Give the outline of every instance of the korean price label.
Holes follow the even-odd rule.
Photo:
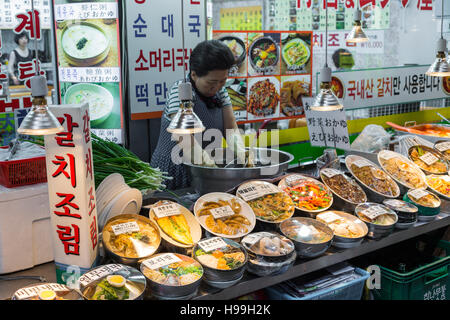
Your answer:
[[[181,214],[178,204],[174,203],[169,203],[171,204],[165,204],[154,207],[152,209],[157,218],[161,218]]]
[[[220,207],[211,209],[209,210],[215,219],[223,218],[229,216],[233,215],[235,214],[231,207],[228,205],[226,206]]]
[[[397,157],[397,154],[393,152],[385,151],[380,154],[380,157],[385,160],[389,160],[393,158]]]
[[[435,145],[436,149],[440,151],[440,152],[444,152],[448,150],[450,150],[450,141],[446,142],[439,143]]]
[[[295,175],[290,175],[287,177],[286,177],[285,181],[287,185],[291,185],[296,183],[297,182],[302,179],[304,179],[305,178],[299,175],[297,175],[293,174]]]
[[[254,184],[250,183],[243,188],[238,190],[238,194],[246,201],[248,201],[256,199],[264,196],[269,194],[273,194],[281,191],[275,186],[271,184]]]
[[[324,221],[328,224],[341,219],[342,218],[338,215],[330,211],[329,212],[325,212],[318,215],[317,217]]]
[[[364,159],[360,159],[362,160],[357,160],[352,163],[353,164],[359,168],[365,167],[366,166],[371,166],[372,164],[366,160]]]
[[[220,237],[212,237],[198,242],[199,247],[206,252],[210,252],[227,246],[227,243]]]
[[[156,270],[162,267],[172,264],[172,263],[181,262],[182,260],[172,253],[166,253],[155,257],[148,259],[143,262],[144,265],[150,269],[155,270]]]
[[[140,230],[138,225],[136,221],[132,221],[130,222],[129,222],[113,225],[112,226],[113,231],[116,236],[120,235],[121,234],[128,233],[139,232]]]
[[[385,214],[389,212],[384,208],[381,206],[372,206],[362,211],[362,215],[363,214],[367,217],[372,220],[383,214]]]
[[[324,175],[329,178],[331,178],[337,175],[340,175],[341,173],[341,172],[335,169],[329,168],[324,168],[326,169],[322,169],[321,172]]]
[[[109,275],[119,271],[119,270],[123,269],[123,266],[118,264],[110,264],[93,270],[86,273],[79,278],[79,284],[83,286],[85,286],[95,281],[105,277]]]
[[[409,192],[409,195],[415,199],[419,200],[420,199],[425,196],[429,195],[430,194],[426,191],[422,189],[414,189]]]
[[[419,157],[419,159],[426,163],[426,164],[430,166],[432,165],[440,159],[436,157],[436,156],[429,152],[428,152],[423,155]]]
[[[256,234],[250,234],[245,237],[245,243],[250,247],[260,240],[261,238],[266,237],[271,238],[272,236],[272,234],[267,232],[260,232]]]
[[[37,296],[41,291],[46,290],[51,290],[57,292],[67,292],[71,290],[67,287],[61,284],[41,284],[43,285],[39,285],[21,289],[16,292],[15,295],[18,299],[22,300],[23,299],[28,299],[32,297]]]

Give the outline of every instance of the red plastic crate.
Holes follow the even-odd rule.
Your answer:
[[[47,181],[46,165],[46,161],[45,156],[19,160],[5,161],[0,161],[0,184],[8,188],[34,184],[39,183],[43,183]],[[4,149],[8,148],[7,146],[5,147],[0,147],[0,148]]]

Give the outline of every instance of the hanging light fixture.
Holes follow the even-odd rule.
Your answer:
[[[202,121],[198,117],[193,110],[194,105],[193,103],[192,84],[186,81],[186,71],[183,67],[184,75],[184,81],[179,85],[178,90],[179,99],[181,103],[180,107],[177,113],[173,118],[168,126],[167,131],[173,134],[192,134],[201,132],[205,130]],[[185,49],[184,34],[184,14],[183,1],[181,0],[182,30],[182,41],[183,53]]]
[[[450,76],[450,67],[448,62],[446,53],[447,51],[447,41],[443,37],[443,27],[444,5],[444,0],[442,0],[441,28],[441,37],[437,43],[437,54],[434,63],[430,66],[428,70],[425,74],[429,76],[445,77]]]
[[[35,58],[36,62],[35,67],[35,75],[30,80],[32,100],[32,105],[31,109],[21,123],[20,127],[17,130],[18,134],[33,135],[44,135],[55,134],[64,130],[64,129],[58,120],[51,112],[48,108],[46,97],[48,93],[47,81],[44,76],[39,75],[37,37],[35,37]],[[33,26],[37,26],[34,20],[34,5],[33,0],[31,1],[32,19]]]
[[[320,111],[328,111],[339,110],[343,108],[338,99],[331,89],[331,85],[332,75],[331,70],[328,66],[327,59],[328,35],[328,7],[326,4],[326,35],[325,39],[326,43],[325,54],[325,63],[324,67],[320,70],[320,80],[321,84],[319,93],[318,93],[314,102],[311,107],[311,110]]]
[[[357,8],[354,13],[354,25],[351,31],[347,37],[345,41],[353,43],[365,42],[369,41],[368,37],[367,37],[362,28],[361,21],[362,14],[360,9],[358,8]]]

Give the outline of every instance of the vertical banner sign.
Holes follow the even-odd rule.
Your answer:
[[[181,0],[131,0],[126,2],[125,12],[127,33],[128,62],[130,110],[132,120],[159,118],[164,108],[168,91],[174,82],[183,78],[184,72],[183,68],[187,70],[189,66],[189,60],[190,54],[195,46],[206,39],[206,0],[183,0],[185,49],[183,53],[182,38]]]
[[[45,135],[46,163],[52,232],[54,243],[54,253],[58,283],[66,283],[68,275],[73,276],[67,271],[78,267],[78,276],[95,266],[98,250],[98,236],[97,215],[92,154],[92,145],[90,133],[90,117],[88,104],[81,105],[61,105],[49,107],[52,113],[56,116],[64,128],[64,131],[55,135]]]
[[[58,74],[61,104],[89,104],[92,132],[102,137],[117,143],[122,143],[123,114],[122,109],[122,92],[119,29],[119,19],[118,0],[99,1],[87,0],[70,1],[64,0],[53,0],[54,22],[57,52]]]

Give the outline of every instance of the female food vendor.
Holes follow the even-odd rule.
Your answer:
[[[16,34],[14,40],[17,45],[17,47],[10,53],[9,58],[8,66],[10,77],[10,85],[17,85],[22,84],[25,82],[18,79],[18,69],[19,71],[18,64],[21,62],[29,62],[33,60],[34,52],[28,48],[29,39],[28,35],[25,31],[19,34]]]
[[[194,111],[202,122],[206,130],[215,128],[222,132],[222,136],[226,138],[225,129],[238,129],[235,119],[230,98],[224,86],[228,76],[228,71],[235,63],[235,59],[231,50],[219,40],[207,40],[198,44],[191,53],[190,62],[190,72],[186,80],[192,83],[193,93]],[[182,79],[173,84],[167,97],[166,104],[161,120],[161,125],[158,143],[152,155],[151,166],[166,172],[174,179],[166,181],[167,189],[173,189],[184,188],[190,185],[188,174],[183,164],[176,164],[172,162],[171,157],[172,150],[178,142],[171,140],[171,134],[167,130],[172,117],[176,114],[180,106],[180,101],[178,97],[178,87]],[[199,143],[203,148],[211,142]]]

